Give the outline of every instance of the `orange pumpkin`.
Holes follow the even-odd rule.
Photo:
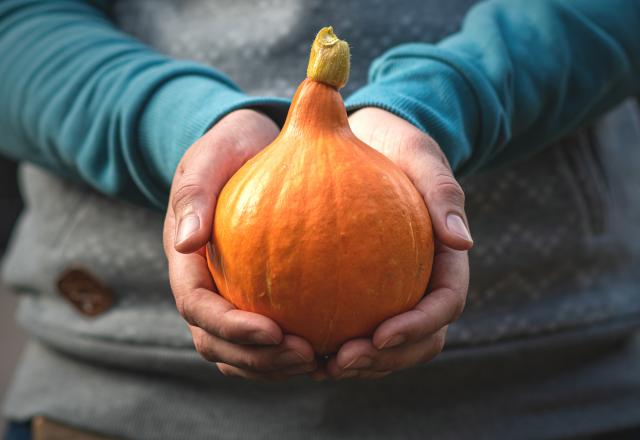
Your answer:
[[[319,32],[312,48],[308,76],[297,89],[284,127],[276,140],[244,165],[226,184],[218,199],[211,243],[207,250],[209,268],[220,293],[238,308],[268,316],[280,325],[285,333],[298,335],[308,340],[320,355],[334,352],[348,339],[370,335],[380,322],[413,307],[424,294],[431,272],[434,248],[430,218],[423,199],[407,176],[385,156],[362,142],[351,132],[343,102],[338,91],[347,81],[349,65],[349,48],[345,42],[337,39],[330,27]]]

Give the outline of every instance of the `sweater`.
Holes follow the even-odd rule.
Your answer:
[[[521,11],[546,10],[548,13],[527,15],[508,40],[527,37],[527,48],[532,46],[541,24],[530,17],[556,17],[563,5],[597,4],[588,2],[487,2],[471,8],[471,1],[400,1],[384,8],[384,2],[271,0],[250,5],[245,2],[175,1],[170,0],[115,2],[110,25],[97,3],[65,2],[63,11],[89,10],[96,21],[130,42],[132,36],[166,55],[150,52],[175,67],[175,58],[198,61],[197,68],[222,76],[222,71],[250,96],[267,96],[251,102],[277,120],[281,101],[284,103],[302,77],[310,39],[320,26],[330,23],[353,46],[353,78],[346,93],[350,110],[369,103],[355,99],[377,83],[388,91],[380,95],[400,102],[414,101],[415,117],[406,113],[407,105],[390,105],[436,138],[456,168],[467,196],[467,210],[477,244],[471,254],[472,279],[466,313],[450,327],[446,351],[433,362],[374,381],[315,383],[304,377],[282,384],[255,384],[224,377],[196,354],[186,325],[177,313],[168,284],[161,246],[162,214],[145,206],[161,203],[163,179],[170,180],[171,156],[180,154],[174,147],[186,148],[190,139],[180,141],[176,136],[186,136],[189,126],[173,123],[193,113],[191,90],[182,90],[174,101],[170,89],[189,77],[159,83],[143,97],[129,125],[123,106],[100,122],[90,111],[115,102],[121,104],[139,91],[138,88],[97,99],[97,90],[113,91],[120,81],[100,83],[84,94],[78,89],[69,99],[88,99],[79,103],[78,112],[66,111],[69,120],[57,120],[47,130],[43,122],[33,124],[31,135],[20,142],[20,151],[44,150],[66,160],[66,173],[46,161],[23,157],[21,188],[27,202],[1,271],[6,284],[22,296],[17,318],[32,337],[3,408],[9,418],[23,420],[41,414],[84,429],[122,438],[553,438],[584,435],[626,427],[640,420],[640,349],[636,335],[640,325],[640,117],[637,102],[627,101],[576,131],[568,124],[554,134],[542,127],[559,118],[547,117],[560,101],[557,89],[535,96],[543,102],[528,115],[538,115],[540,124],[526,129],[532,121],[511,126],[513,112],[526,99],[509,97],[512,82],[537,83],[551,73],[530,78],[521,71],[491,82],[498,100],[508,98],[499,119],[510,129],[496,132],[504,143],[491,154],[475,154],[484,148],[485,125],[466,121],[464,132],[449,124],[429,125],[446,116],[446,121],[463,121],[453,116],[467,110],[479,117],[493,119],[461,101],[480,91],[472,91],[473,75],[498,46],[480,34],[497,37]],[[90,319],[62,295],[59,280],[70,268],[81,266],[113,294],[114,304]],[[496,19],[473,38],[484,43],[483,56],[461,53],[442,70],[457,72],[463,83],[438,85],[447,75],[429,75],[441,64],[425,53],[464,33],[479,16]],[[66,157],[59,133],[73,133],[77,140],[108,130],[97,151],[78,141]],[[375,62],[370,79],[366,68],[389,48],[409,50],[401,68]],[[468,156],[463,149],[458,164],[446,131],[476,139]],[[601,62],[607,86],[596,100],[616,91],[617,63]],[[203,92],[195,108],[213,116],[201,126],[199,134],[224,111],[214,113],[204,107],[225,102]],[[97,63],[128,85],[115,54]],[[579,58],[576,52],[559,64],[568,77],[567,87],[576,81],[569,73]],[[416,81],[415,91],[400,100],[396,80]],[[71,124],[73,113],[97,124],[94,129]],[[525,139],[545,133],[545,141],[515,142],[514,133],[527,133]],[[72,169],[81,169],[82,157],[101,171],[95,174],[83,166],[86,179]],[[32,124],[26,114],[12,119],[14,128]],[[599,23],[600,11],[591,21],[576,12],[579,23]],[[590,118],[558,110],[565,118],[576,117],[582,124]],[[507,62],[513,70],[525,66],[527,60]],[[42,116],[51,98],[31,112]],[[10,30],[30,22],[26,13]],[[37,55],[54,43],[50,34]],[[51,5],[56,2],[25,2],[24,5]],[[52,71],[76,60],[69,56]],[[557,36],[552,50],[569,36]],[[518,161],[501,153],[517,151]],[[560,87],[561,81],[544,82],[548,87]],[[92,84],[88,78],[69,87]],[[31,33],[13,41],[22,44]]]
[[[640,26],[640,3],[633,0],[617,0],[613,3],[589,0],[527,2],[529,1],[488,1],[469,12],[461,30],[434,44],[427,44],[429,33],[417,25],[403,33],[404,22],[380,26],[379,33],[350,33],[351,22],[335,22],[348,41],[354,42],[354,59],[365,59],[357,44],[361,41],[379,49],[393,47],[373,61],[367,83],[347,99],[348,110],[374,105],[398,114],[430,134],[438,142],[455,170],[465,174],[494,162],[500,163],[531,154],[631,95],[640,93],[640,42],[636,31]],[[164,207],[174,171],[185,149],[225,114],[238,108],[259,108],[280,122],[286,112],[287,100],[247,95],[222,72],[203,65],[167,57],[147,47],[116,28],[105,13],[109,3],[72,0],[9,0],[0,5],[0,47],[4,61],[0,67],[0,152],[41,165],[92,186],[102,192]],[[236,31],[223,36],[215,27],[212,35],[234,48],[238,65],[250,56],[249,51],[291,52],[284,56],[304,67],[300,54],[306,54],[314,27],[292,34],[269,21],[270,38],[242,47],[251,37]],[[261,73],[275,83],[298,84],[302,75],[284,75],[272,68]],[[297,14],[296,5],[272,5],[276,8],[290,8],[289,14]],[[258,87],[259,80],[245,78],[247,87]],[[190,43],[184,37],[174,36],[182,46]],[[383,17],[384,5],[375,5]]]

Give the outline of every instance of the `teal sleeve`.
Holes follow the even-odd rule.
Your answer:
[[[229,112],[239,108],[258,108],[279,121],[286,114],[288,103],[282,100],[246,96],[224,75],[206,66],[172,59],[153,50],[115,28],[102,7],[106,2],[71,0],[5,0],[0,3],[0,153],[21,160],[33,162],[65,176],[85,183],[106,194],[161,207],[165,204],[174,171],[184,151],[214,123]]]
[[[491,165],[507,163],[529,155],[584,123],[593,119],[627,97],[640,94],[640,0],[496,0],[480,3],[469,12],[460,31],[436,44],[405,44],[392,49],[376,60],[371,67],[368,84],[346,100],[349,111],[368,106],[380,107],[401,116],[429,134],[439,143],[457,174],[464,175]]]

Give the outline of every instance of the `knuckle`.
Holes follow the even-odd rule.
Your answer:
[[[465,196],[464,192],[459,184],[451,174],[442,172],[437,175],[434,180],[435,180],[431,190],[432,196],[440,198],[457,205],[464,206],[465,200]]]
[[[442,352],[444,348],[446,339],[446,335],[444,331],[440,332],[439,332],[435,335],[434,346],[434,355],[436,355]]]
[[[412,131],[413,132],[405,134],[401,140],[405,150],[410,153],[422,153],[428,146],[424,136],[420,133]]]
[[[457,289],[450,289],[449,292],[450,298],[448,299],[452,302],[451,308],[451,312],[450,323],[455,321],[460,318],[464,310],[466,301],[466,296],[465,291]]]
[[[218,337],[219,337],[224,340],[228,341],[232,341],[233,339],[233,333],[229,327],[228,325],[223,322],[219,322],[223,319],[221,318],[220,318],[215,330]]]
[[[428,137],[421,132],[416,130],[403,135],[399,142],[401,153],[398,158],[404,164],[411,169],[415,166],[414,158],[419,157],[431,156],[438,153],[434,149]],[[390,131],[386,137],[389,141],[392,144],[396,143],[396,133]]]
[[[430,143],[430,139],[424,132],[411,125],[409,130],[403,130],[400,140],[403,146],[406,148],[417,152],[422,151],[431,147]],[[381,125],[380,128],[389,131],[388,135],[397,137],[397,130],[389,130],[387,125]]]
[[[260,371],[265,369],[266,364],[263,358],[258,356],[249,354],[243,357],[242,362],[242,367],[254,371]]]
[[[456,301],[453,312],[453,314],[451,322],[454,322],[458,320],[461,316],[465,308],[465,302],[464,298],[462,294],[458,294],[460,298]]]
[[[438,160],[436,161],[449,169],[449,166],[446,157],[436,142],[428,135],[417,129],[406,134],[402,141],[407,151],[416,155],[421,156],[427,155]]]
[[[185,300],[184,296],[178,296],[180,297],[176,297],[175,301],[176,305],[176,308],[182,318],[188,322],[189,322],[188,314],[187,314],[185,306]]]
[[[219,310],[211,315],[211,321],[209,326],[211,331],[219,338],[232,343],[238,339],[242,329],[235,325],[234,326],[234,321],[228,314],[232,309],[225,310]]]
[[[214,362],[219,360],[210,346],[209,347],[208,341],[204,332],[199,332],[193,335],[193,340],[196,351],[206,360]]]
[[[428,362],[432,360],[436,357],[444,350],[445,342],[445,331],[440,331],[432,336],[427,347],[426,347],[421,355],[418,363],[424,363]]]
[[[443,324],[447,325],[459,319],[465,308],[466,296],[464,291],[452,288],[444,288],[441,300],[444,304],[443,317]]]
[[[193,315],[193,310],[197,308],[197,305],[193,305],[196,300],[192,296],[188,295],[182,295],[176,298],[176,307],[181,317],[188,323],[192,325],[198,325]]]
[[[416,307],[415,311],[419,316],[420,320],[417,326],[412,329],[410,336],[414,339],[420,339],[426,337],[434,332],[433,326],[434,320],[433,314],[429,310],[425,310],[419,307]]]
[[[203,193],[203,189],[199,183],[194,182],[195,178],[187,178],[185,174],[184,182],[179,185],[175,190],[172,196],[173,205],[174,209],[177,213],[181,213],[196,200],[202,197]]]

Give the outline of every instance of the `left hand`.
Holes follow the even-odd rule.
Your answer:
[[[404,171],[424,198],[433,224],[436,246],[429,293],[411,310],[386,320],[379,325],[371,338],[361,338],[348,341],[328,361],[324,369],[313,372],[312,377],[322,379],[327,376],[338,379],[354,377],[363,378],[378,378],[395,371],[429,361],[443,349],[448,324],[456,320],[462,312],[466,300],[469,278],[469,268],[467,250],[473,245],[464,210],[464,193],[455,178],[445,156],[436,142],[429,136],[405,120],[382,109],[369,107],[361,109],[352,114],[349,119],[352,130],[361,140],[386,155]]]
[[[309,342],[297,336],[284,334],[277,323],[265,316],[237,309],[217,293],[207,265],[204,248],[211,238],[213,219],[218,194],[231,176],[248,160],[274,140],[280,129],[271,119],[257,111],[249,109],[240,109],[230,113],[220,120],[186,151],[177,167],[173,181],[165,221],[163,240],[169,268],[169,278],[177,309],[189,325],[195,349],[205,359],[215,363],[222,374],[256,380],[283,380],[315,370],[316,366],[313,349]]]

